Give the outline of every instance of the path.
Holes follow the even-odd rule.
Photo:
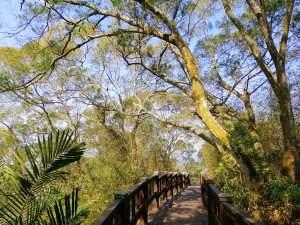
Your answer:
[[[151,220],[149,224],[152,225],[207,225],[208,223],[207,215],[207,211],[201,199],[200,186],[190,186],[183,192],[179,193],[170,200],[170,199],[166,202],[163,203],[161,209],[151,216],[150,215]]]

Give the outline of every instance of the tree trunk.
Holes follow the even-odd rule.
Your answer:
[[[197,114],[202,120],[205,125],[220,142],[227,147],[231,146],[230,145],[228,135],[226,131],[223,128],[215,119],[212,115],[210,111],[208,106],[204,88],[203,87],[200,78],[199,72],[194,58],[190,50],[187,46],[183,45],[183,46],[179,48],[190,78],[192,87],[192,97],[195,104]]]
[[[227,133],[219,123],[215,119],[212,115],[210,111],[208,106],[204,88],[203,88],[197,66],[194,58],[188,47],[184,46],[180,48],[181,53],[191,81],[192,89],[192,97],[194,101],[198,116],[200,117],[206,126],[213,134],[226,148],[230,148],[230,141]],[[225,155],[231,159],[233,163],[237,163],[237,165],[242,173],[245,181],[249,186],[251,184],[251,180],[255,178],[257,174],[256,173],[252,165],[249,160],[245,162],[245,159],[238,159],[233,155],[225,151],[219,151],[224,155]],[[223,147],[219,146],[218,150],[223,149]]]
[[[260,137],[256,129],[256,121],[255,116],[250,100],[250,96],[249,94],[245,94],[241,99],[243,100],[245,108],[246,108],[248,118],[247,123],[247,128],[251,137],[255,142],[253,147],[254,147],[255,150],[258,151],[260,155],[263,155],[264,153],[263,145],[262,145]]]
[[[137,165],[138,159],[138,146],[136,140],[136,135],[138,127],[140,123],[138,120],[137,120],[131,132],[130,133],[130,156],[131,160],[130,160],[132,171],[134,171],[135,174],[136,172]]]
[[[285,73],[277,77],[282,77],[282,79],[278,81],[278,88],[274,90],[276,93],[278,99],[280,111],[280,120],[282,128],[284,140],[283,139],[284,144],[283,163],[282,161],[283,169],[283,175],[288,176],[293,183],[299,182],[299,160],[298,158],[299,150],[297,147],[296,132],[296,128],[292,109],[290,92],[286,78]]]

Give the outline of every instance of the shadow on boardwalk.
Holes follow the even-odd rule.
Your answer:
[[[207,211],[205,207],[202,202],[201,198],[200,187],[198,186],[190,186],[183,192],[176,194],[173,198],[168,200],[161,203],[160,209],[153,213],[149,215],[149,225],[179,225],[183,224],[188,225],[204,225],[208,224],[207,217]]]

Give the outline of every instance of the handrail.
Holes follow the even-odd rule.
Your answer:
[[[208,212],[208,224],[211,225],[264,225],[255,219],[251,216],[240,209],[233,205],[233,196],[230,194],[220,192],[216,187],[213,180],[209,179],[202,175],[200,179],[201,187],[201,191],[203,203],[206,205]]]
[[[142,221],[144,224],[148,224],[148,213],[149,207],[155,199],[156,205],[159,208],[160,198],[162,196],[167,199],[168,196],[173,196],[176,189],[176,193],[185,189],[190,183],[190,179],[189,174],[185,173],[175,173],[170,172],[162,174],[160,177],[158,174],[150,177],[145,177],[141,178],[141,182],[136,185],[130,191],[126,192],[115,192],[115,199],[109,206],[93,224],[94,225],[135,225],[138,221]]]

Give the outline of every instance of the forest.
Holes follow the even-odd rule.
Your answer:
[[[300,2],[295,0],[78,0],[1,0],[0,29],[0,219],[0,225],[67,224],[91,224],[105,209],[113,199],[115,191],[127,190],[139,181],[140,177],[150,176],[155,171],[181,171],[190,173],[193,184],[199,185],[200,174],[204,174],[215,180],[217,187],[224,192],[233,194],[235,204],[263,223],[271,225],[300,224]]]

